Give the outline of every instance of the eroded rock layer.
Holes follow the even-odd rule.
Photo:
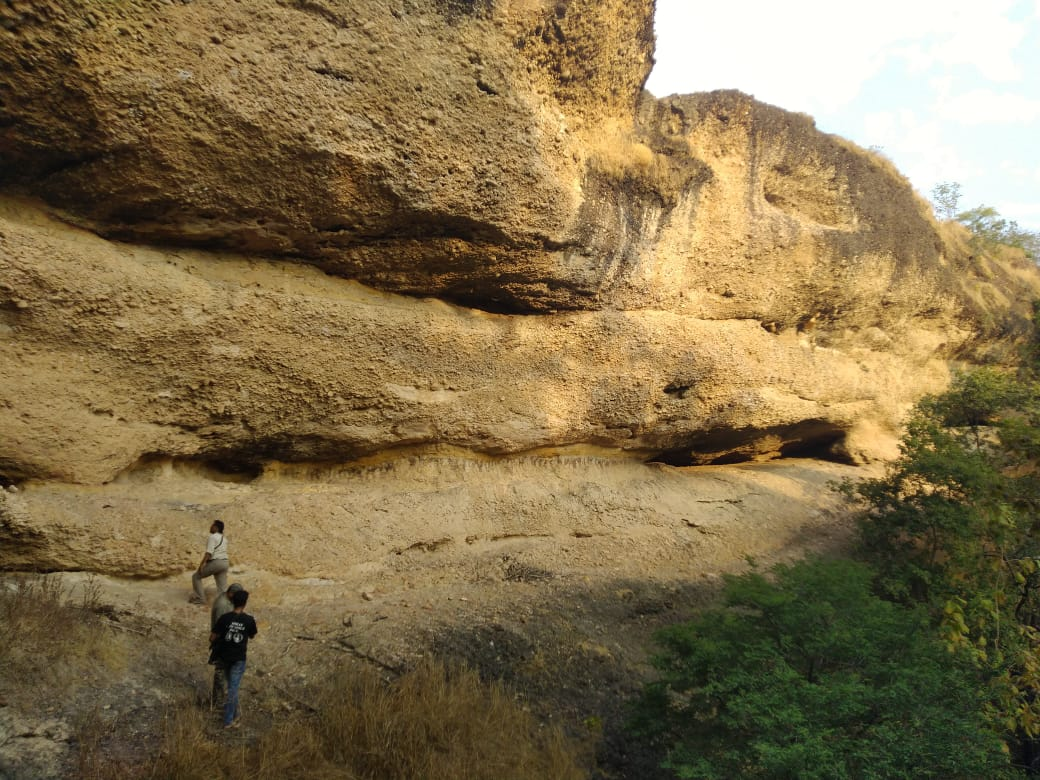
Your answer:
[[[2,179],[39,194],[109,237],[228,248],[307,260],[380,286],[412,292],[481,299],[489,306],[532,307],[567,304],[596,292],[600,279],[581,249],[605,226],[613,234],[621,225],[589,225],[583,193],[586,134],[631,125],[632,111],[651,63],[651,6],[619,2],[521,0],[494,4],[429,0],[386,3],[319,0],[191,3],[127,2],[13,3],[3,9],[3,142],[0,149]]]
[[[517,555],[552,573],[614,578],[679,578],[738,567],[745,556],[782,556],[799,547],[823,547],[847,536],[847,527],[835,518],[839,497],[825,485],[854,472],[854,467],[804,460],[688,470],[605,457],[603,451],[565,457],[496,459],[441,453],[436,457],[398,458],[376,467],[311,465],[281,466],[253,480],[177,460],[155,459],[105,485],[85,486],[37,482],[16,493],[0,492],[0,517],[4,524],[5,560],[9,568],[101,571],[124,577],[158,577],[182,574],[200,556],[199,541],[214,516],[225,520],[233,565],[254,581],[259,570],[283,576],[378,585],[395,571],[412,571],[419,580],[428,566],[469,578],[474,563]]]
[[[549,447],[591,444],[650,458],[681,450],[771,452],[796,443],[835,445],[863,419],[896,419],[903,401],[929,382],[941,383],[945,368],[930,356],[948,334],[918,333],[919,343],[887,351],[815,349],[795,328],[773,334],[752,318],[708,320],[665,310],[575,312],[527,317],[500,315],[381,293],[301,266],[186,250],[178,253],[115,244],[40,216],[29,220],[15,202],[0,210],[7,306],[2,313],[6,345],[0,469],[9,479],[44,478],[89,483],[108,481],[143,458],[165,455],[211,462],[232,470],[259,470],[266,461],[347,461],[395,448],[446,444],[487,454],[518,454]]]

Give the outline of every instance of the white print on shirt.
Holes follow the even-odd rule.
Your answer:
[[[246,640],[246,625],[242,622],[232,620],[229,624],[228,629],[224,638],[224,642],[231,642],[238,644]]]

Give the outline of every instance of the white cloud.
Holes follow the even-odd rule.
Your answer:
[[[845,104],[855,96],[861,84],[882,66],[868,38],[834,33],[847,27],[846,6],[822,0],[805,0],[793,7],[784,3],[689,4],[686,0],[660,0],[657,11],[658,63],[648,85],[657,94],[736,88],[753,94],[760,99],[793,110],[809,110],[821,105]]]
[[[793,110],[810,110],[822,105],[844,105],[856,95],[861,85],[883,65],[869,34],[860,29],[861,25],[883,28],[886,24],[874,12],[856,20],[857,36],[848,35],[847,6],[821,0],[804,0],[800,3],[737,3],[693,4],[683,0],[659,0],[656,20],[658,63],[648,85],[657,94],[736,88],[755,94],[759,99]]]
[[[875,0],[869,5],[852,6],[827,0],[789,0],[785,3],[745,0],[741,2],[703,4],[680,0],[657,0],[658,63],[647,86],[657,95],[735,87],[788,109],[813,112],[836,110],[854,100],[864,84],[889,62],[898,58],[918,73],[937,66],[970,65],[988,78],[1004,82],[1021,78],[1021,70],[1013,60],[1014,50],[1026,35],[1025,24],[1008,19],[1018,0],[913,0]]]
[[[657,0],[658,65],[646,86],[658,95],[735,87],[788,110],[812,113],[823,129],[853,138],[863,146],[877,145],[923,193],[942,180],[962,182],[967,200],[995,203],[1002,197],[1021,205],[1034,202],[1040,180],[1040,143],[1040,79],[1040,0],[875,0],[869,4],[836,3],[831,0],[735,0],[729,3],[693,3],[688,0]],[[1027,225],[1026,212],[1007,208],[1007,216]]]
[[[895,111],[881,111],[866,115],[863,120],[864,128],[864,137],[869,138],[876,145],[882,146],[894,137],[898,126],[898,120]]]
[[[1040,119],[1040,100],[1013,93],[999,93],[986,89],[977,89],[938,101],[936,108],[936,115],[946,120],[966,125],[976,125],[990,123],[1015,124],[1032,122]]]
[[[998,166],[1001,171],[1014,178],[1028,178],[1030,174],[1029,169],[1018,161],[1014,160],[1002,160]]]
[[[875,112],[864,117],[864,139],[867,143],[882,147],[883,152],[893,160],[901,172],[917,185],[930,187],[940,181],[967,181],[978,172],[978,166],[962,157],[957,148],[944,141],[941,123],[931,120],[923,120],[912,111],[905,110]]]
[[[1003,201],[998,203],[995,207],[1001,215],[1018,222],[1019,226],[1027,230],[1040,230],[1040,201],[1023,202]]]
[[[915,4],[916,13],[908,27],[904,22],[905,12],[892,9],[898,22],[890,40],[881,40],[880,45],[887,47],[886,56],[903,60],[911,74],[922,73],[937,67],[947,69],[959,65],[970,66],[991,81],[1008,82],[1022,79],[1022,71],[1014,59],[1015,50],[1028,35],[1028,23],[1013,21],[1006,16],[1014,9],[1014,2],[975,3],[956,0],[949,3],[928,2]]]
[[[902,59],[909,73],[913,75],[918,75],[930,69],[934,64],[934,56],[919,42],[891,47],[889,54],[893,59]]]
[[[993,8],[981,3],[970,10],[957,14],[960,19],[956,28],[940,33],[943,37],[928,46],[927,55],[936,63],[944,66],[967,65],[974,67],[987,79],[998,82],[1008,82],[1020,80],[1023,74],[1013,58],[1014,51],[1026,37],[1027,28],[1024,23],[1011,21],[1005,17],[993,13]]]
[[[1006,202],[1002,204],[1008,212],[1014,211],[1015,213],[1031,215],[1031,216],[1040,217],[1040,201],[1032,202]]]

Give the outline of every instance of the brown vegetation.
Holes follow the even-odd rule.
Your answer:
[[[10,583],[0,590],[0,667],[5,671],[0,677],[0,694],[9,699],[16,699],[26,693],[38,698],[43,694],[59,691],[66,695],[91,680],[91,675],[115,673],[124,667],[127,659],[127,647],[102,616],[98,589],[89,581],[79,588],[67,588],[57,577],[29,576]]]
[[[499,683],[484,684],[474,671],[429,662],[391,682],[383,681],[375,671],[339,669],[314,701],[313,713],[276,723],[249,745],[208,729],[194,704],[186,701],[169,713],[158,758],[135,770],[141,777],[174,777],[186,780],[220,778],[257,780],[295,778],[421,778],[427,780],[537,778],[575,780],[588,776],[580,765],[591,757],[554,727],[542,727]],[[127,766],[117,767],[125,777]]]
[[[544,726],[499,682],[486,683],[472,670],[428,661],[399,676],[389,679],[367,666],[344,666],[314,673],[318,684],[285,692],[269,680],[263,685],[301,704],[294,711],[260,699],[244,732],[221,732],[198,690],[185,685],[184,669],[171,665],[168,653],[179,657],[194,645],[156,634],[102,604],[99,589],[90,579],[75,588],[63,584],[60,577],[34,575],[14,581],[0,592],[0,706],[39,715],[43,698],[70,712],[68,738],[74,749],[64,770],[48,765],[48,777],[55,771],[82,778],[251,778],[420,778],[429,779],[583,778],[593,760],[591,747],[566,738],[559,727]],[[111,705],[146,680],[176,697],[161,719],[162,707],[151,706],[137,716],[117,715]]]

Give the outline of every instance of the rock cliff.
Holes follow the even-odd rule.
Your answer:
[[[813,121],[731,91],[656,99],[641,89],[652,63],[652,4],[614,0],[250,0],[5,1],[0,7],[0,477],[23,494],[0,504],[0,533],[20,552],[5,565],[111,569],[112,551],[92,549],[90,529],[112,528],[104,503],[84,502],[82,517],[52,510],[55,490],[102,497],[140,479],[153,486],[151,505],[135,492],[135,515],[148,532],[179,525],[163,501],[189,507],[192,524],[215,511],[211,484],[273,480],[285,463],[351,468],[368,480],[384,463],[422,456],[497,464],[508,458],[622,458],[689,466],[809,454],[856,463],[888,455],[903,412],[922,394],[942,387],[953,359],[1000,359],[1024,330],[1039,280],[1032,266],[972,258],[967,244],[943,227],[887,160],[815,129]],[[125,573],[153,575],[187,567],[160,545]],[[192,503],[190,481],[153,478],[171,467],[196,476],[208,500]]]

